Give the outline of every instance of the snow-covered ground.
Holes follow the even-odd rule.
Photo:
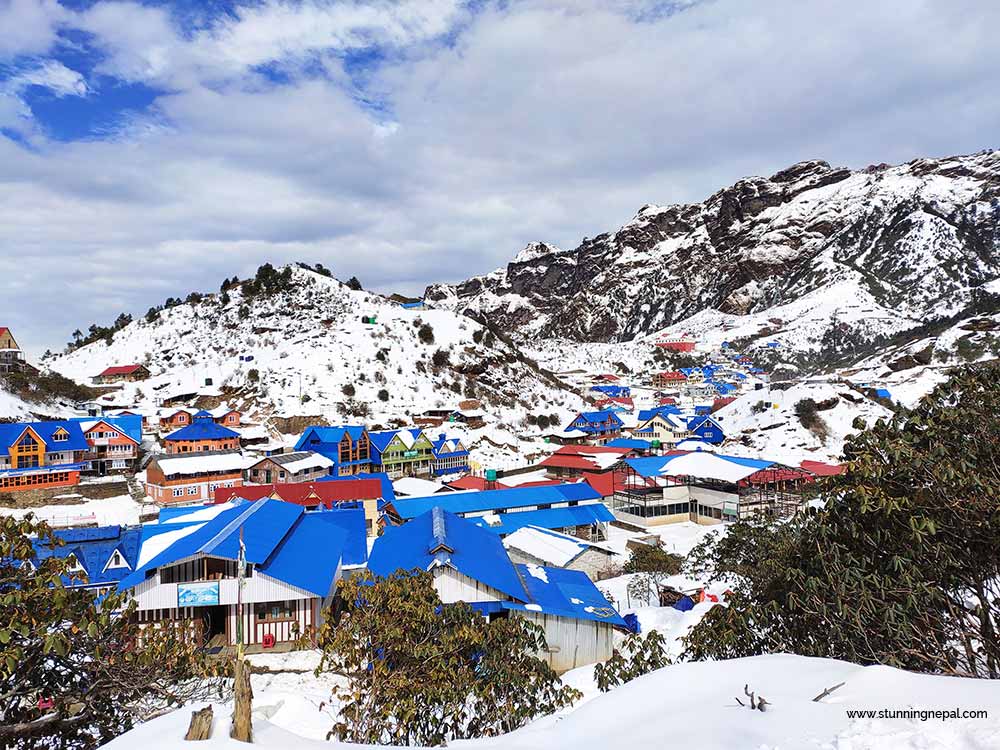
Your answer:
[[[88,524],[105,525],[133,525],[139,523],[141,506],[127,494],[101,499],[94,499],[77,502],[73,494],[73,487],[67,487],[66,502],[60,503],[60,497],[54,498],[52,503],[34,508],[20,509],[0,507],[0,514],[20,518],[30,513],[34,515],[36,519],[43,520],[54,526],[72,526]]]
[[[496,738],[453,742],[452,747],[524,749],[557,748],[592,749],[682,747],[703,750],[758,750],[764,748],[788,750],[983,750],[1000,747],[1000,692],[992,681],[912,674],[883,666],[863,667],[839,661],[780,654],[728,661],[675,664],[602,694],[596,692],[589,666],[566,675],[567,681],[586,693],[575,709],[558,716],[545,717],[513,733]],[[327,691],[296,676],[259,676],[254,677],[255,746],[274,748],[327,748],[341,745],[323,739],[333,722],[316,708]],[[191,746],[182,740],[191,714],[187,708],[150,721],[105,745],[112,750],[186,750]],[[849,718],[848,710],[987,711],[990,718],[862,718]],[[228,737],[230,707],[217,704],[212,738],[200,747],[246,748]],[[745,704],[744,685],[769,701],[767,712],[751,711]],[[840,682],[845,684],[817,702],[812,699]]]

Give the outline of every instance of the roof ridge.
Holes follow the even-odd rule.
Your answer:
[[[205,543],[198,548],[197,553],[211,554],[214,549],[240,525],[266,504],[259,500],[253,502],[250,506],[241,512],[231,521],[224,526],[218,533]]]

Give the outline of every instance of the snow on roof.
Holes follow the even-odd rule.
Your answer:
[[[308,451],[304,451],[288,454],[280,454],[276,456],[268,457],[293,474],[311,469],[323,469],[332,467],[334,463],[332,460],[320,454]],[[293,460],[278,460],[287,457]]]
[[[194,523],[152,535],[147,538],[145,532],[138,560],[135,567],[139,568],[145,565],[177,541],[201,529],[206,523]]]
[[[444,485],[428,480],[415,477],[403,477],[393,481],[393,488],[397,494],[409,496],[425,496],[435,494],[445,488]]]
[[[608,549],[565,534],[534,526],[526,526],[515,531],[503,539],[504,545],[509,549],[516,549],[547,564],[562,567],[568,564],[591,546]]]
[[[165,457],[156,459],[158,466],[165,475],[190,474],[209,472],[221,472],[242,471],[246,464],[247,459],[241,453],[212,453],[200,455],[185,455],[174,457]]]

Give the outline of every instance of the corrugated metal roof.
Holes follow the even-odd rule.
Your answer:
[[[195,416],[191,424],[172,432],[163,439],[167,441],[192,441],[240,438],[239,433],[217,424],[207,412],[202,416]]]
[[[586,500],[599,500],[600,496],[586,484],[563,484],[490,490],[475,492],[457,492],[448,494],[398,499],[394,504],[394,508],[402,518],[414,518],[436,506],[440,506],[447,511],[460,514],[472,512]]]
[[[376,541],[369,559],[368,568],[376,575],[387,576],[399,570],[427,570],[439,565],[446,565],[509,596],[524,602],[529,601],[527,593],[499,537],[441,508],[431,508],[402,526],[388,528]]]
[[[51,420],[53,421],[9,423],[0,424],[0,455],[9,455],[9,447],[18,440],[27,428],[31,428],[45,444],[46,451],[72,451],[87,450],[88,446],[79,422],[72,420]],[[55,441],[51,438],[60,428],[66,431],[67,439],[63,441]]]
[[[594,523],[614,521],[615,516],[602,502],[569,507],[517,512],[469,518],[468,520],[501,536],[513,533],[521,528],[532,526],[548,529],[558,529],[589,525]]]

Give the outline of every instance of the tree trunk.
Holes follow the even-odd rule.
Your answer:
[[[184,739],[188,741],[199,741],[206,740],[210,738],[213,721],[213,707],[210,705],[198,711],[192,712],[190,723]]]
[[[250,680],[251,670],[243,658],[237,658],[234,667],[234,706],[230,736],[235,740],[252,743],[252,721],[251,717],[252,703],[252,689]]]

